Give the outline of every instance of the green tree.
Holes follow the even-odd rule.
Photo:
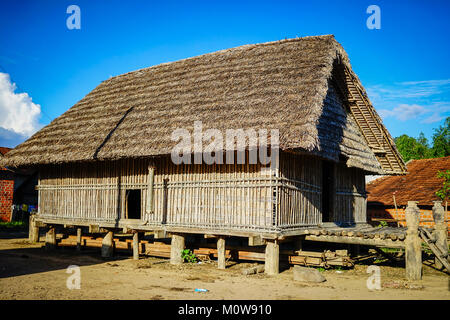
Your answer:
[[[431,149],[431,157],[444,157],[450,155],[450,117],[447,117],[443,126],[439,126],[438,128],[434,129],[433,140],[433,145]]]
[[[447,211],[447,203],[448,199],[450,196],[450,170],[446,170],[444,171],[438,171],[437,176],[437,177],[442,178],[444,179],[442,186],[436,193],[437,196],[443,201],[445,206],[445,210]]]
[[[399,137],[395,138],[395,143],[397,147],[405,162],[406,162],[412,159],[422,159],[430,157],[431,155],[427,140],[422,132],[421,132],[418,138],[411,137],[405,134]]]

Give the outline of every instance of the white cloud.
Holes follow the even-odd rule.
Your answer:
[[[368,86],[367,91],[368,95],[377,110],[382,118],[386,118],[390,117],[402,121],[412,120],[416,119],[421,123],[431,123],[438,122],[445,118],[450,110],[450,79],[443,79],[441,80],[428,80],[399,82],[391,85],[380,85]]]
[[[442,79],[440,80],[429,80],[415,81],[411,81],[401,82],[398,84],[405,85],[421,85],[426,86],[437,87],[441,86],[450,85],[450,79]]]
[[[438,113],[433,113],[432,115],[428,117],[421,121],[422,123],[426,123],[426,124],[438,122],[444,119],[445,117],[446,116],[442,116]]]
[[[393,110],[381,109],[379,111],[380,115],[382,118],[393,117],[401,121],[405,121],[416,118],[428,112],[429,112],[429,110],[422,106],[415,104],[411,105],[405,104],[400,104],[400,105],[392,109]]]
[[[40,105],[33,103],[31,97],[26,93],[15,93],[16,85],[12,83],[8,74],[6,73],[0,73],[0,127],[8,131],[28,137],[38,130],[40,126],[38,121],[40,116],[41,110]]]
[[[387,102],[396,101],[402,99],[420,99],[427,98],[449,92],[450,88],[450,79],[446,79],[442,80],[434,80],[412,81],[400,82],[393,85],[386,86],[382,85],[375,85],[367,88],[367,93],[372,100],[379,102]]]

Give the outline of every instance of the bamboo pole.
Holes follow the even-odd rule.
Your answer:
[[[148,172],[148,182],[146,204],[146,208],[145,212],[148,214],[152,214],[154,209],[153,208],[153,203],[154,189],[153,191],[154,183],[154,175],[155,167],[152,165],[148,167],[149,174]]]

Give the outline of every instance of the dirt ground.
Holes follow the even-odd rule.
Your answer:
[[[370,291],[366,284],[368,278],[367,265],[356,265],[354,269],[344,270],[324,270],[323,274],[327,280],[319,284],[306,283],[293,281],[293,268],[283,270],[278,276],[269,276],[262,274],[243,276],[241,271],[255,263],[229,263],[226,270],[217,270],[215,262],[176,266],[170,265],[167,259],[144,257],[137,261],[132,260],[130,255],[122,254],[108,261],[101,259],[99,249],[86,249],[79,254],[72,248],[59,248],[53,252],[48,252],[42,247],[43,243],[31,244],[24,238],[6,239],[0,235],[0,299],[149,299],[153,300],[176,299],[244,299],[248,300],[259,299],[297,299],[301,300],[316,299],[437,299],[450,300],[450,280],[446,274],[425,266],[423,280],[409,283],[404,277],[404,268],[381,266],[381,277],[382,289],[378,291]],[[68,265],[79,265],[81,273],[81,288],[69,290],[66,285],[67,280],[72,274],[66,273]],[[209,292],[195,292],[196,288],[207,289]]]

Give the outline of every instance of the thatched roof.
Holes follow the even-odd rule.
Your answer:
[[[117,76],[104,81],[70,109],[9,153],[2,162],[12,167],[42,164],[144,157],[169,154],[177,142],[171,141],[171,133],[178,128],[185,128],[192,132],[194,121],[203,121],[203,130],[214,128],[224,132],[228,129],[280,129],[280,146],[282,150],[292,149],[312,152],[336,161],[339,156],[325,138],[326,133],[318,127],[329,88],[329,84],[335,77],[336,63],[350,71],[351,82],[362,88],[351,69],[346,53],[332,35],[321,36],[291,39],[238,47],[170,63],[166,63]],[[389,148],[385,153],[373,153],[367,146],[369,137],[364,134],[364,130],[369,132],[365,124],[360,125],[356,113],[353,120],[344,118],[340,125],[352,120],[361,131],[357,134],[364,136],[365,156],[361,158],[360,139],[347,147],[346,157],[353,156],[351,163],[368,171],[380,173],[382,168],[389,173],[403,173],[404,165],[389,135],[370,104],[369,111],[364,111],[373,123],[386,131],[378,146],[371,144],[370,148]],[[387,155],[396,159],[390,166],[382,163],[381,159]],[[347,92],[341,90],[343,103],[348,103]]]
[[[396,204],[399,206],[407,205],[407,201],[419,201],[418,206],[433,206],[433,201],[440,200],[435,193],[442,187],[445,178],[437,178],[438,171],[444,171],[450,169],[450,156],[440,158],[416,160],[412,160],[407,163],[407,168],[408,172],[406,175],[381,177],[368,183],[366,187],[368,194],[368,204],[373,205],[394,206],[393,196],[395,192]]]

